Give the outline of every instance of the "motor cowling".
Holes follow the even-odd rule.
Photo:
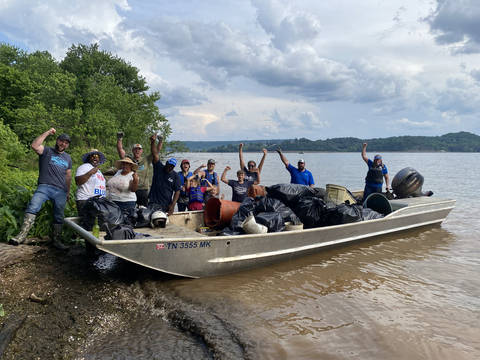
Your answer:
[[[415,197],[429,195],[422,193],[422,188],[424,181],[424,177],[417,171],[411,167],[407,167],[399,171],[395,176],[393,180],[391,185],[393,190],[397,197],[401,198],[405,198],[411,196]]]

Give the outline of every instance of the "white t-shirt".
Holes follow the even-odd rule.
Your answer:
[[[125,202],[132,201],[136,201],[137,199],[135,192],[131,192],[129,189],[130,181],[133,180],[133,176],[134,172],[133,171],[126,175],[125,176],[121,175],[122,170],[120,170],[108,181],[109,191],[108,198],[113,201]]]
[[[96,174],[91,175],[87,182],[82,185],[78,186],[76,193],[76,200],[86,200],[94,196],[99,195],[106,196],[106,186],[105,179],[103,175],[99,169]],[[76,177],[84,175],[90,171],[94,167],[89,163],[85,163],[78,168],[76,173]]]

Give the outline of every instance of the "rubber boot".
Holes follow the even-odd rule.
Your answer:
[[[61,240],[62,240],[62,236],[63,224],[53,224],[53,245],[56,249],[63,250],[69,250],[68,246],[64,245]]]
[[[22,227],[18,235],[9,240],[9,244],[13,245],[17,245],[22,244],[24,243],[28,234],[34,223],[36,216],[36,215],[28,213],[25,213],[23,222]]]

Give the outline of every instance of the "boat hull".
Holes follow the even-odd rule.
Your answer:
[[[422,197],[391,201],[394,212],[381,219],[319,228],[275,233],[232,236],[206,236],[193,231],[198,225],[202,212],[188,213],[177,213],[171,216],[171,221],[180,225],[172,224],[172,227],[189,227],[193,229],[180,232],[173,237],[166,237],[170,234],[156,229],[155,239],[126,240],[106,241],[97,239],[77,225],[79,219],[65,218],[66,224],[99,249],[138,264],[170,274],[194,278],[221,275],[252,269],[312,254],[328,247],[341,245],[420,227],[440,224],[454,208],[455,200]],[[137,229],[140,233],[143,229]]]

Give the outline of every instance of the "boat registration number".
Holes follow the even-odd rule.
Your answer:
[[[182,249],[188,249],[205,248],[210,247],[210,245],[211,241],[202,241],[200,242],[190,242],[168,243],[157,243],[156,246],[156,250],[161,250],[165,249],[169,250]]]

